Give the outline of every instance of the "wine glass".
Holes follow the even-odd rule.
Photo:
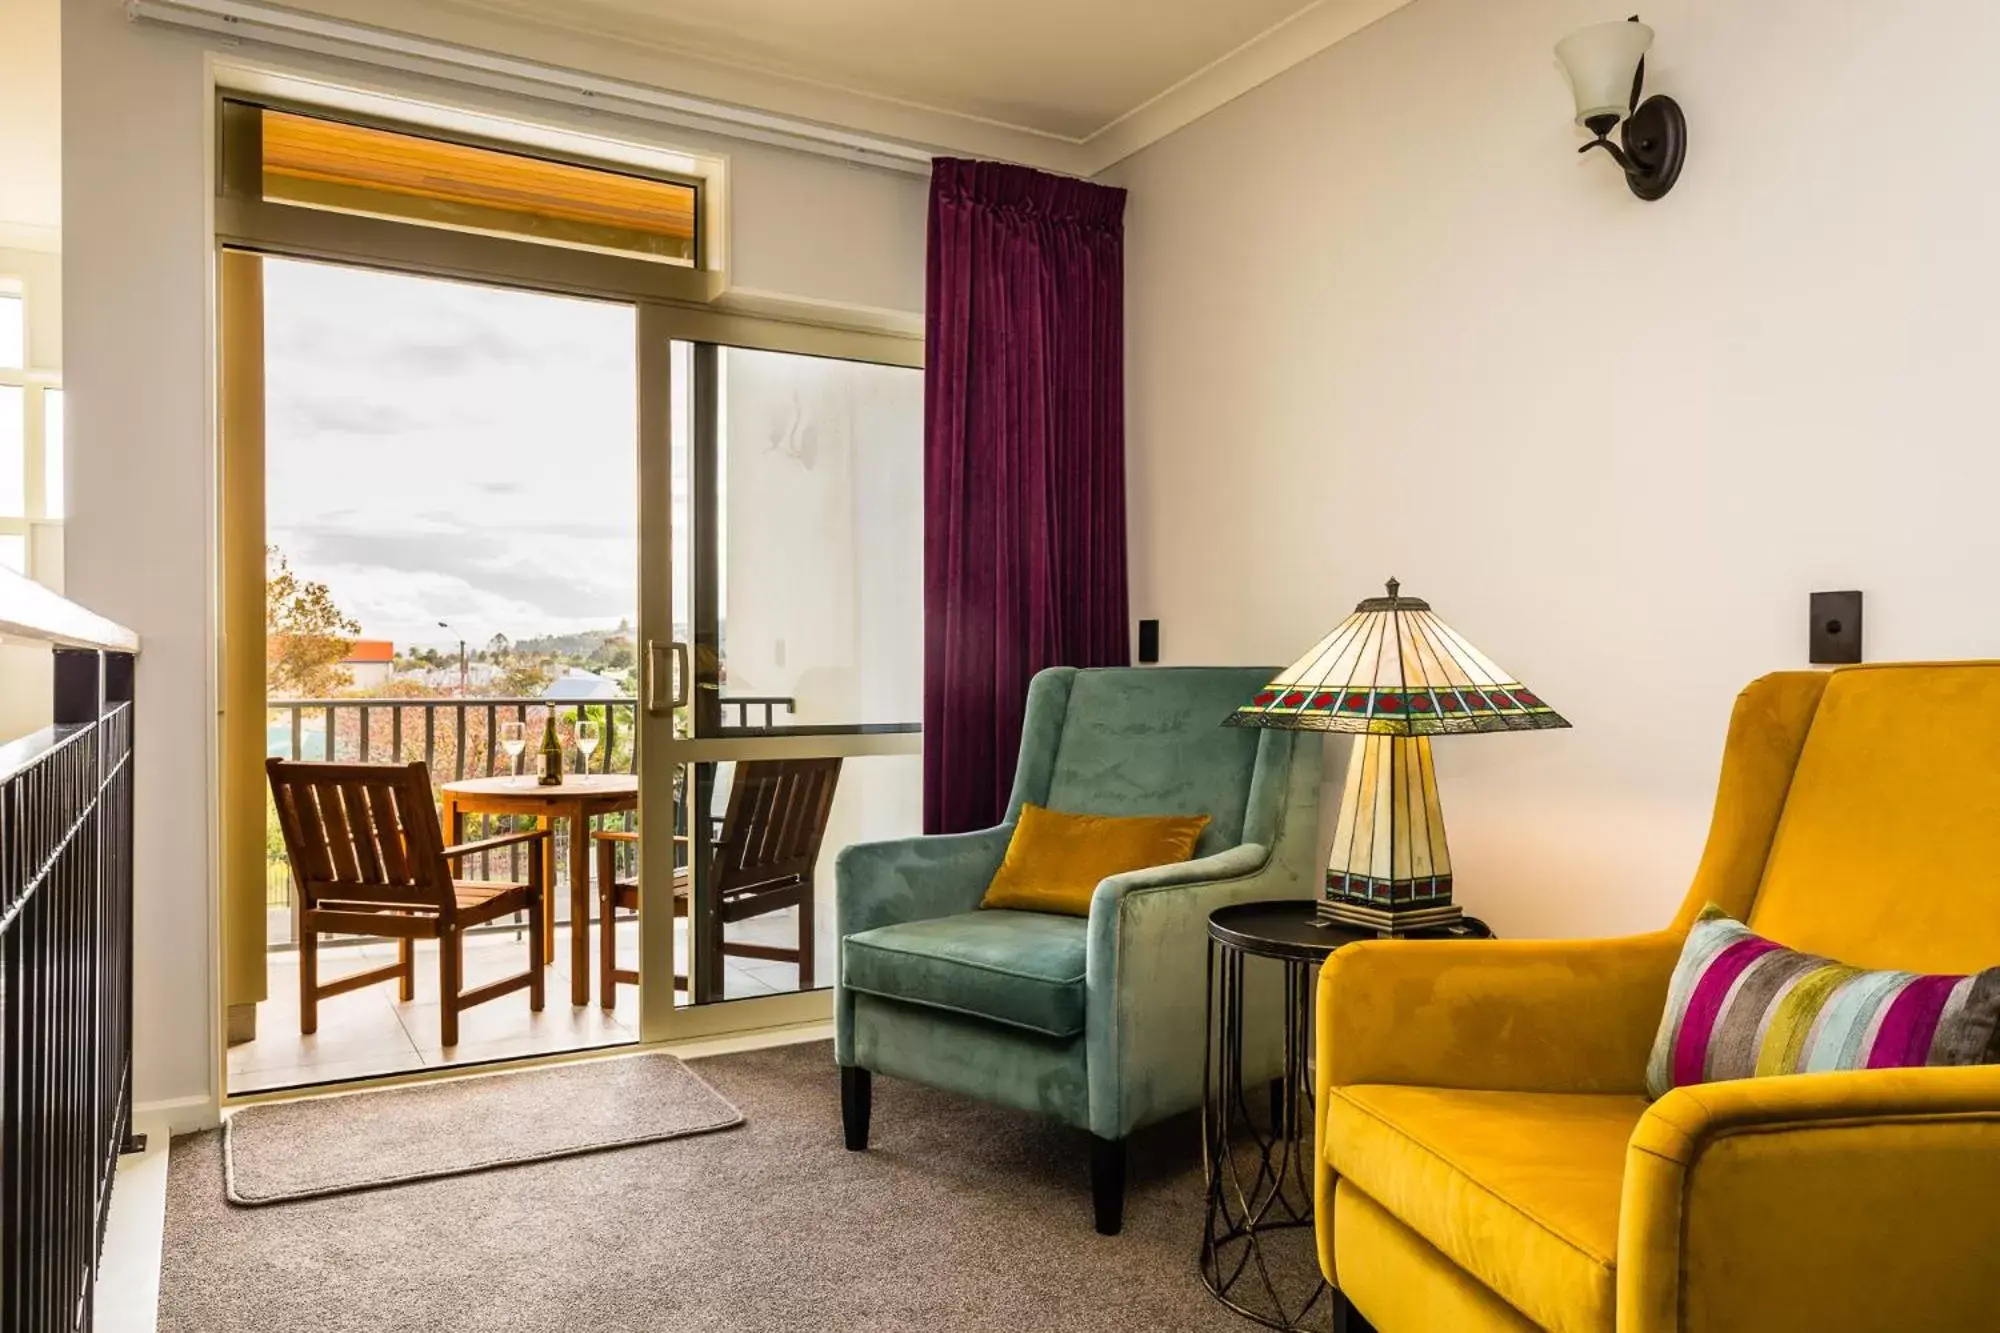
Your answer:
[[[582,755],[582,771],[587,775],[590,770],[590,759],[600,742],[600,723],[595,720],[587,718],[579,718],[575,726],[574,742]]]
[[[508,756],[511,770],[518,777],[521,757],[527,745],[525,725],[520,720],[502,722],[499,732],[501,747]]]

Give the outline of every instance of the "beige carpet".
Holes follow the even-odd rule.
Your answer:
[[[1136,1139],[1124,1235],[1110,1239],[1093,1234],[1083,1136],[1047,1122],[888,1079],[876,1079],[873,1151],[852,1155],[842,1149],[837,1084],[829,1044],[817,1043],[694,1061],[691,1067],[746,1116],[743,1127],[717,1134],[270,1208],[242,1209],[225,1202],[218,1134],[187,1137],[173,1144],[161,1289],[160,1333],[423,1330],[427,1333],[808,1333],[815,1330],[1096,1333],[1241,1333],[1248,1325],[1210,1301],[1195,1272],[1203,1196],[1194,1119],[1161,1125]],[[1313,1274],[1308,1233],[1280,1261],[1300,1279]]]
[[[255,1106],[234,1113],[223,1130],[223,1158],[228,1197],[234,1203],[253,1206],[373,1189],[711,1132],[741,1124],[741,1114],[672,1055],[655,1054]]]

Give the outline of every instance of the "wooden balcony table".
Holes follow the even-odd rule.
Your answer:
[[[566,774],[561,786],[539,786],[533,776],[501,776],[457,781],[440,784],[444,825],[453,844],[463,841],[465,819],[469,814],[531,816],[552,830],[559,820],[569,822],[570,976],[573,1006],[590,1003],[590,824],[595,817],[638,810],[638,777],[633,774],[608,774]],[[544,894],[546,961],[554,961],[554,891]],[[553,836],[543,842],[544,881],[552,890],[556,882]]]

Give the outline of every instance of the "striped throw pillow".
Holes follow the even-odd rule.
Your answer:
[[[1924,975],[1895,971],[1867,971],[1788,949],[1761,937],[1710,904],[1692,928],[1675,971],[1647,1072],[1648,1093],[1657,1098],[1675,1087],[1724,1080],[1796,1073],[1890,1067],[1969,1065],[1995,1062],[1996,1021],[2000,1019],[2000,966],[1967,976]]]

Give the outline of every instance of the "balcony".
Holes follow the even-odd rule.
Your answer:
[[[241,1093],[634,1042],[638,1037],[638,990],[621,985],[614,1010],[591,1004],[570,1005],[570,894],[554,891],[554,960],[547,971],[549,1003],[542,1013],[530,1013],[524,995],[508,996],[466,1012],[459,1044],[441,1048],[437,1010],[438,960],[435,942],[418,942],[415,998],[400,1002],[394,985],[373,985],[320,1002],[318,1032],[302,1037],[299,1018],[298,899],[267,794],[265,894],[267,996],[257,1007],[256,1037],[229,1050],[229,1089]],[[435,789],[450,781],[507,775],[511,763],[497,742],[503,722],[520,722],[533,747],[552,711],[574,766],[582,760],[568,740],[580,719],[597,721],[602,739],[587,763],[591,773],[633,773],[638,701],[630,696],[579,700],[498,697],[336,698],[267,701],[267,750],[271,757],[356,763],[425,763]],[[519,970],[526,921],[518,917],[467,931],[466,984],[475,985]],[[794,964],[725,958],[722,999],[795,991],[799,972]],[[323,979],[374,969],[394,959],[394,940],[323,936],[319,962]],[[794,711],[794,700],[780,697],[735,697],[721,701],[728,726],[755,729],[777,726]],[[796,912],[782,912],[729,926],[730,940],[778,945],[797,937]],[[525,876],[519,847],[467,860],[464,879],[505,879]],[[464,832],[468,840],[491,836],[533,823],[523,816],[470,816]],[[638,966],[637,920],[621,917],[615,928],[619,967]],[[559,823],[554,835],[558,885],[567,884],[571,847],[567,827]],[[671,774],[676,796],[676,835],[687,833],[686,772]],[[675,957],[687,958],[687,922],[675,921]],[[598,828],[629,829],[633,816],[617,813],[597,821]],[[687,864],[687,840],[680,836],[671,844],[677,869]],[[632,874],[631,848],[617,851],[619,876]]]

